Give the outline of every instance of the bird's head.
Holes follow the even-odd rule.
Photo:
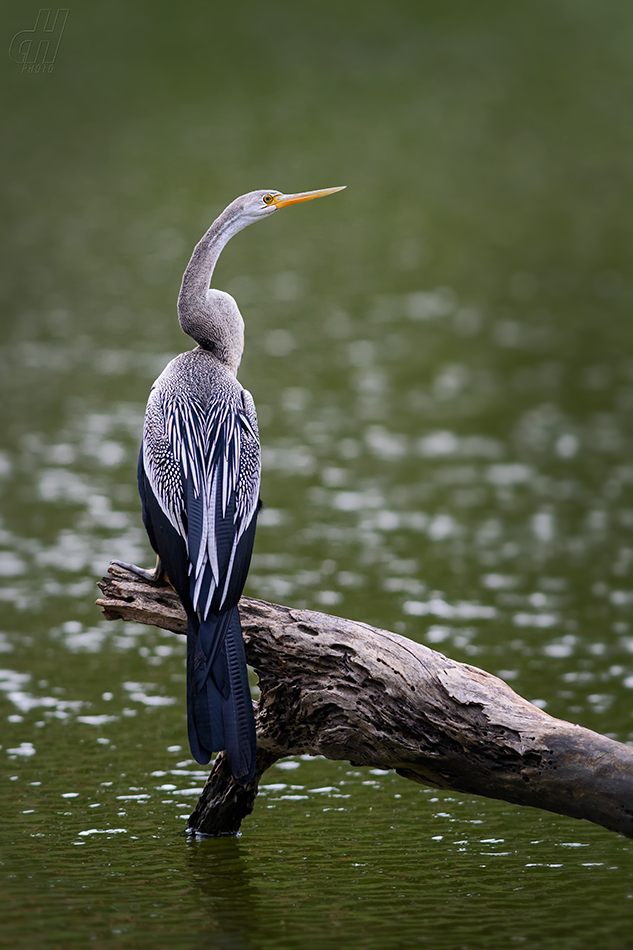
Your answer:
[[[245,226],[270,215],[281,208],[294,204],[311,200],[334,193],[341,190],[347,186],[340,186],[293,194],[284,194],[274,190],[260,190],[249,193],[237,199],[232,204],[227,210],[233,209],[235,216],[242,220]]]
[[[209,288],[215,265],[224,246],[239,231],[284,207],[335,193],[346,186],[341,186],[287,195],[274,190],[253,191],[234,200],[216,219],[195,248],[184,275],[178,301],[180,327],[201,346],[214,352],[233,372],[237,372],[243,349],[243,321],[236,303],[230,295]]]

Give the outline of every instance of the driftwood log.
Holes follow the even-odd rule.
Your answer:
[[[416,642],[369,625],[316,612],[289,608],[245,597],[239,602],[247,659],[258,674],[261,693],[256,712],[258,748],[256,777],[244,788],[233,781],[223,752],[216,757],[213,769],[187,826],[191,833],[214,835],[237,833],[242,819],[252,811],[262,773],[283,756],[304,753],[395,771],[403,777],[428,786],[481,795],[588,820],[633,838],[633,748],[579,726],[554,718],[519,696],[502,680],[475,667],[452,660]],[[144,581],[114,563],[100,585],[103,595],[97,602],[107,618],[151,624],[184,635],[187,620],[178,597],[169,586]]]

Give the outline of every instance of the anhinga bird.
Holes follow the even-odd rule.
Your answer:
[[[183,277],[178,303],[179,326],[198,346],[172,360],[154,383],[148,401],[138,468],[138,481],[144,525],[158,558],[154,573],[126,564],[143,577],[155,580],[165,575],[179,595],[187,614],[187,694],[188,736],[193,757],[202,765],[209,761],[213,752],[225,749],[234,778],[243,785],[253,777],[256,763],[256,737],[241,628],[237,606],[248,574],[259,504],[260,450],[254,400],[236,379],[244,344],[244,323],[234,298],[209,286],[222,248],[237,232],[284,207],[337,192],[339,187],[288,195],[273,191],[255,191],[235,199],[217,218],[195,248]]]

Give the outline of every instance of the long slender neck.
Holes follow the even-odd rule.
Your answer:
[[[237,371],[243,351],[243,320],[231,295],[208,289],[219,256],[228,241],[248,223],[236,213],[231,204],[214,222],[196,246],[184,274],[178,300],[178,315],[182,330],[204,348],[209,350],[233,371]]]
[[[228,216],[230,205],[213,223],[194,249],[193,253],[183,276],[181,294],[185,291],[188,297],[204,298],[209,287],[214,270],[220,255],[226,244],[241,228],[235,226],[237,222],[234,216]]]

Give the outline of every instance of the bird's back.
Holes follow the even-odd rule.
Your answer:
[[[192,599],[197,610],[204,571],[209,568],[218,588],[222,578],[235,569],[234,543],[238,543],[255,515],[258,501],[261,464],[256,414],[252,398],[242,387],[233,374],[208,351],[197,348],[173,359],[154,383],[148,402],[143,437],[143,464],[150,486],[165,516],[186,543],[193,574],[198,580],[198,592],[193,584]],[[218,607],[227,602],[222,590]]]
[[[199,348],[175,358],[155,382],[148,401],[139,471],[139,484],[148,534],[189,615],[188,682],[189,735],[193,753],[199,761],[207,761],[211,751],[226,747],[233,760],[234,776],[249,776],[254,766],[255,737],[237,605],[248,573],[254,536],[259,495],[260,453],[254,402],[227,367],[206,350]]]

